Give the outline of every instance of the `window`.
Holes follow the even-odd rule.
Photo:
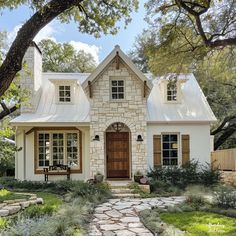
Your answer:
[[[178,135],[176,134],[163,134],[162,137],[162,155],[163,165],[166,166],[174,165],[178,165]]]
[[[51,165],[66,164],[71,167],[75,169],[81,170],[81,164],[80,141],[80,133],[76,131],[57,131],[59,132],[51,131],[37,131],[37,146],[38,144],[37,151],[38,149],[37,156],[37,167],[40,168]]]
[[[59,102],[71,102],[71,86],[61,86],[60,84],[59,89]]]
[[[176,81],[169,81],[167,85],[167,101],[177,101],[177,85]]]
[[[115,100],[116,99],[124,99],[124,80],[112,80],[111,83],[111,98]]]

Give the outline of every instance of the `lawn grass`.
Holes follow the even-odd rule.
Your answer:
[[[224,216],[217,214],[205,212],[194,211],[192,212],[170,213],[161,213],[160,216],[163,221],[176,227],[187,233],[186,236],[214,236],[218,235],[229,236],[236,236],[236,220],[232,218]]]
[[[57,195],[52,193],[44,192],[37,192],[34,194],[37,194],[37,197],[43,198],[44,202],[44,204],[42,205],[35,205],[31,206],[23,211],[23,214],[28,217],[32,218],[33,217],[38,217],[48,214],[46,215],[51,215],[63,204],[63,200]]]
[[[30,196],[22,194],[16,194],[13,192],[9,191],[5,189],[1,189],[3,190],[0,190],[0,202],[1,204],[4,200],[8,200],[23,199],[28,199]]]

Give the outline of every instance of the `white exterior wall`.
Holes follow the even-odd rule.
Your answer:
[[[15,178],[19,180],[43,181],[44,181],[44,174],[35,174],[34,169],[34,132],[31,133],[27,135],[25,135],[25,145],[26,143],[25,152],[25,158],[24,157],[24,130],[18,130],[18,134],[16,137],[17,148],[22,147],[23,149],[19,152],[17,152],[16,157],[16,171]],[[69,176],[73,180],[84,180],[89,179],[89,151],[90,149],[89,145],[90,141],[89,140],[90,135],[89,132],[89,128],[87,127],[80,128],[78,127],[81,131],[82,135],[82,173],[74,173]],[[49,181],[52,180],[57,180],[66,179],[65,175],[60,176],[56,175],[57,176],[49,176]],[[26,131],[30,130],[28,127]],[[28,168],[24,168],[25,165]]]
[[[161,133],[177,133],[180,135],[185,134],[189,134],[190,136],[190,160],[194,159],[199,161],[199,163],[203,164],[210,163],[211,142],[210,129],[210,125],[208,124],[163,124],[159,123],[161,124],[148,124],[147,129],[147,146],[148,166],[152,168],[153,168],[153,135],[161,135]],[[180,143],[180,150],[179,154],[180,156],[180,160],[182,160],[181,151],[181,141]],[[181,135],[180,138],[179,140],[181,140]]]

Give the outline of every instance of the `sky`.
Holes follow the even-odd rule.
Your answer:
[[[140,0],[139,8],[138,12],[133,12],[131,16],[132,16],[132,21],[125,30],[122,22],[117,23],[122,26],[117,35],[111,36],[113,35],[104,35],[98,39],[93,36],[87,34],[83,34],[78,31],[76,23],[63,24],[56,20],[53,21],[42,29],[38,34],[34,40],[38,42],[43,39],[47,39],[49,38],[58,42],[69,42],[78,50],[84,50],[84,51],[92,54],[94,58],[97,63],[101,62],[109,53],[114,47],[117,43],[125,53],[128,53],[131,49],[135,41],[135,37],[145,28],[146,24],[144,20],[145,14],[144,4],[145,0]],[[28,7],[23,6],[11,11],[7,10],[3,11],[0,17],[0,31],[8,31],[8,38],[9,42],[13,41],[20,27],[33,13]]]

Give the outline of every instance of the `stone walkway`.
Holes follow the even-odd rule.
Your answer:
[[[111,199],[107,202],[98,206],[95,210],[94,217],[90,225],[89,235],[92,236],[152,236],[153,234],[143,225],[138,216],[138,212],[147,209],[151,209],[152,206],[158,206],[162,208],[166,208],[168,206],[173,206],[184,201],[185,197],[169,197],[167,198],[162,197],[158,198],[153,198],[141,199],[131,198],[115,199]]]

